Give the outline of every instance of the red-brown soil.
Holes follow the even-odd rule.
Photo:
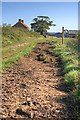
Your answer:
[[[64,84],[63,86],[63,78],[61,64],[62,64],[60,59],[58,58],[60,57],[55,56],[53,51],[52,48],[50,48],[53,44],[54,43],[47,42],[43,43],[41,43],[37,44],[36,48],[33,50],[31,54],[25,56],[18,61],[16,62],[18,63],[14,64],[12,68],[7,68],[5,72],[3,73],[2,88],[2,116],[3,118],[17,119],[29,120],[29,118],[35,119],[40,120],[38,119],[49,120],[47,119],[54,120],[76,120],[74,116],[73,109],[71,105],[71,100],[69,97],[69,92],[67,92],[67,88]]]

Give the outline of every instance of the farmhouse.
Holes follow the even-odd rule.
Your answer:
[[[78,34],[78,30],[69,30],[67,31],[69,32],[65,33],[65,37],[76,38],[77,34]]]
[[[77,38],[76,37],[78,33],[78,30],[69,30],[69,37],[73,38]]]
[[[30,29],[24,22],[24,20],[19,19],[17,23],[11,27],[20,27],[28,29],[26,30],[30,30]]]

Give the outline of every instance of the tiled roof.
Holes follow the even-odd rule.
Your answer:
[[[29,30],[31,29],[25,24],[23,20],[18,21],[15,25],[12,26],[15,27],[23,27],[28,29]]]
[[[29,29],[30,29],[24,22],[20,22],[23,26]]]

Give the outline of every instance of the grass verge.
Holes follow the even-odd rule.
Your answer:
[[[75,111],[77,118],[77,120],[80,120],[80,85],[79,74],[80,66],[78,66],[78,40],[76,39],[65,39],[64,43],[62,46],[61,41],[58,41],[55,45],[54,51],[56,55],[60,56],[60,57],[62,60],[63,65],[62,68],[63,66],[64,80],[65,84],[67,85],[69,90],[70,90],[74,103]]]

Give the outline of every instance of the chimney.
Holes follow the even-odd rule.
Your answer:
[[[24,23],[24,20],[21,21]]]
[[[21,19],[19,19],[19,22],[21,22]]]

